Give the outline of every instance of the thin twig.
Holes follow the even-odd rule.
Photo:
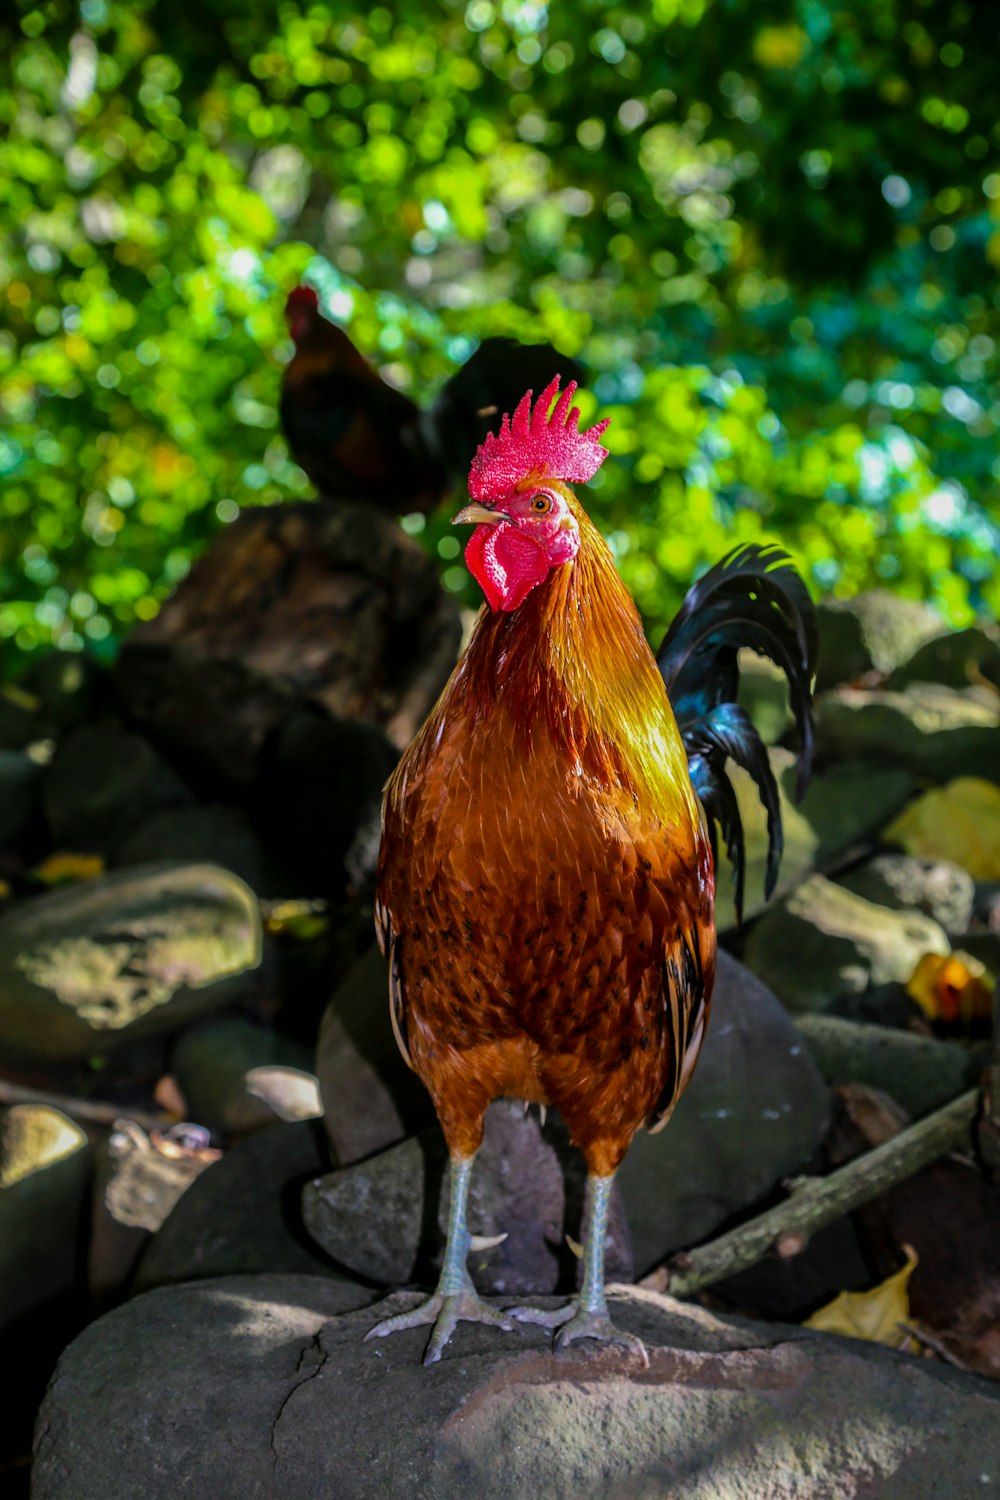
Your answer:
[[[918,1323],[907,1321],[900,1321],[898,1325],[900,1329],[925,1346],[944,1361],[967,1373],[974,1373],[967,1364],[951,1352],[943,1342]]]
[[[915,1174],[936,1159],[966,1144],[979,1104],[979,1090],[971,1090],[830,1175],[797,1179],[789,1197],[782,1203],[708,1243],[677,1256],[668,1265],[670,1294],[683,1297],[755,1264],[790,1235],[809,1236]]]
[[[163,1128],[173,1123],[174,1117],[161,1112],[155,1113],[136,1108],[129,1105],[86,1100],[71,1096],[57,1095],[35,1088],[18,1085],[0,1077],[0,1105],[38,1104],[57,1109],[70,1117],[98,1125],[113,1126],[116,1121],[123,1118],[132,1120],[146,1130]]]

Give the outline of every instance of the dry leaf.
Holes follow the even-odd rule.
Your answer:
[[[966,1023],[990,1017],[992,1012],[992,995],[995,978],[980,960],[961,950],[946,956],[926,952],[919,960],[906,985],[907,992],[919,1005],[929,1020]]]
[[[949,860],[961,866],[976,880],[1000,880],[1000,787],[982,778],[958,777],[943,787],[930,789],[908,806],[884,831],[885,839],[899,844],[911,855]]]
[[[33,872],[36,878],[47,884],[90,879],[100,875],[104,869],[104,859],[99,855],[60,851],[49,855]]]
[[[919,1346],[900,1325],[911,1320],[907,1285],[918,1262],[917,1255],[909,1245],[903,1247],[907,1260],[902,1269],[867,1292],[843,1292],[805,1321],[804,1326],[825,1332],[838,1334],[916,1352]]]
[[[272,935],[286,937],[305,942],[321,937],[328,931],[330,924],[329,904],[324,900],[310,899],[294,900],[290,899],[261,903],[266,930]]]

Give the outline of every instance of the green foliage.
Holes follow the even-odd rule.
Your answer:
[[[655,634],[693,575],[736,541],[774,536],[794,550],[818,589],[849,592],[881,582],[940,604],[956,622],[1000,605],[997,576],[1000,391],[1000,129],[994,121],[998,12],[960,0],[880,0],[850,8],[828,0],[656,0],[640,5],[405,0],[390,9],[288,0],[208,0],[196,11],[168,0],[24,0],[0,36],[10,79],[0,98],[0,642],[107,648],[135,618],[149,618],[209,535],[247,505],[309,492],[276,427],[280,365],[291,354],[280,315],[285,290],[306,273],[358,343],[421,401],[428,400],[478,337],[497,332],[551,340],[592,370],[588,411],[612,412],[612,461],[593,484],[591,505]],[[474,602],[445,514],[413,528],[441,558],[445,584]]]

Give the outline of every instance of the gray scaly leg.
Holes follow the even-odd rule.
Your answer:
[[[484,1250],[501,1242],[506,1236],[502,1235],[488,1240],[470,1236],[466,1223],[468,1195],[474,1157],[463,1159],[452,1157],[450,1165],[450,1204],[445,1258],[437,1288],[433,1296],[413,1310],[382,1321],[365,1336],[368,1340],[402,1330],[434,1324],[423,1361],[426,1366],[438,1361],[459,1321],[480,1322],[512,1332],[513,1325],[503,1312],[488,1305],[475,1290],[465,1262],[470,1249]]]
[[[644,1365],[648,1366],[648,1354],[640,1339],[615,1327],[609,1316],[604,1285],[604,1265],[608,1215],[613,1175],[602,1177],[591,1175],[588,1179],[590,1194],[590,1219],[583,1252],[584,1276],[581,1288],[576,1298],[565,1306],[550,1312],[527,1307],[509,1309],[510,1314],[521,1321],[559,1329],[554,1342],[557,1350],[581,1338],[591,1338],[621,1346],[640,1357]]]

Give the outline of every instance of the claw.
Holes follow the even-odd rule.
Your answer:
[[[567,1233],[564,1237],[567,1245],[571,1252],[577,1259],[582,1260],[584,1255],[583,1246],[569,1235]]]
[[[622,1347],[629,1352],[638,1356],[644,1368],[649,1366],[648,1354],[644,1344],[637,1337],[617,1328],[606,1313],[581,1310],[574,1301],[558,1309],[546,1310],[529,1307],[507,1308],[508,1314],[519,1321],[556,1330],[553,1343],[557,1352],[583,1337]]]
[[[401,1331],[433,1324],[433,1329],[422,1362],[426,1365],[438,1362],[459,1321],[478,1322],[510,1332],[514,1327],[505,1312],[491,1307],[478,1296],[470,1282],[467,1288],[456,1294],[442,1295],[438,1292],[409,1312],[396,1315],[377,1324],[365,1336],[365,1341]]]
[[[507,1231],[493,1236],[481,1236],[473,1234],[469,1235],[469,1250],[473,1252],[483,1252],[495,1248],[504,1242],[508,1237]]]

